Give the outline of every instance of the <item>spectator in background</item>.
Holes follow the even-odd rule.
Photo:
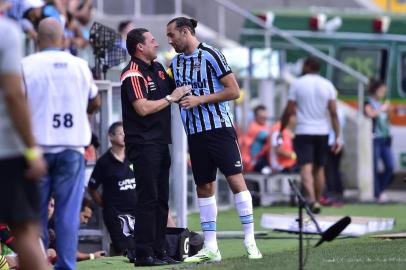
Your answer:
[[[130,20],[124,20],[126,21],[121,21],[118,26],[118,29],[117,29],[121,36],[122,40],[122,48],[125,49],[126,49],[126,42],[128,32],[135,28],[135,24]]]
[[[391,182],[393,176],[394,164],[393,155],[391,149],[391,141],[389,115],[390,105],[388,101],[384,101],[387,89],[385,84],[381,81],[371,79],[369,86],[369,95],[365,103],[364,108],[366,116],[372,119],[373,125],[373,148],[374,170],[374,197],[380,202],[385,202],[387,199],[384,192]],[[384,168],[383,172],[379,172],[379,162],[383,161]]]
[[[111,148],[99,158],[93,171],[88,186],[88,192],[96,203],[103,207],[103,220],[109,232],[112,242],[115,255],[122,255],[126,249],[134,248],[133,243],[133,239],[124,235],[120,220],[120,215],[126,215],[135,216],[136,198],[135,188],[136,184],[131,164],[125,155],[124,133],[122,122],[115,122],[109,127],[108,134],[109,140],[111,144]],[[102,195],[96,190],[102,185]]]
[[[31,4],[30,5],[30,0],[7,0],[6,2],[2,2],[6,4],[6,9],[4,10],[4,8],[3,7],[3,12],[6,10],[7,10],[5,14],[10,18],[14,20],[20,24],[22,30],[26,33],[27,37],[35,41],[37,37],[37,34],[32,23],[27,19],[23,17],[24,13],[30,6],[34,5],[42,6],[44,3],[41,1],[36,1],[35,3]],[[0,6],[0,14],[2,8]]]
[[[65,26],[66,18],[62,12],[52,3],[48,3],[41,0],[24,0],[24,4],[23,13],[22,17],[27,20],[31,22],[35,30],[37,31],[39,23],[43,18],[51,17],[55,19],[63,26]]]
[[[334,130],[330,127],[329,135],[328,140],[328,153],[327,160],[325,168],[326,184],[326,188],[323,196],[319,202],[323,205],[341,206],[343,201],[343,186],[341,174],[340,169],[341,160],[344,152],[344,139],[343,132],[345,125],[345,116],[343,111],[337,106],[337,111],[338,119],[340,127],[340,134],[339,138],[341,139],[340,143],[342,147],[338,153],[333,152],[333,147],[335,140],[335,135]]]
[[[79,214],[83,196],[84,186],[84,147],[90,143],[91,137],[91,132],[87,114],[95,111],[100,105],[100,99],[89,68],[87,62],[61,50],[63,39],[63,30],[61,25],[55,18],[46,18],[40,22],[38,29],[38,45],[41,51],[23,59],[22,65],[27,98],[33,111],[32,118],[34,125],[34,134],[39,144],[45,147],[44,151],[49,169],[48,173],[40,183],[41,193],[41,214],[44,246],[48,246],[47,212],[49,199],[52,193],[56,201],[55,210],[56,250],[59,255],[55,268],[68,270],[76,268],[76,255],[78,240]]]
[[[40,148],[36,146],[36,141],[31,128],[30,112],[22,89],[21,70],[21,55],[22,51],[21,36],[19,30],[14,23],[0,15],[0,36],[2,40],[0,44],[0,171],[0,188],[3,192],[0,198],[0,223],[9,224],[14,236],[15,251],[19,254],[19,265],[21,270],[46,270],[47,266],[41,246],[38,240],[40,236],[39,215],[40,195],[37,184],[38,179],[46,173],[46,165]]]
[[[269,161],[269,155],[270,145],[269,141],[270,133],[270,127],[268,123],[268,113],[266,107],[263,105],[259,105],[254,108],[254,121],[251,122],[248,128],[246,133],[243,137],[241,148],[243,160],[244,170],[249,171],[261,172],[265,168],[270,166]]]
[[[288,123],[281,136],[280,135],[281,122],[279,121],[272,126],[271,131],[271,148],[270,152],[271,158],[271,165],[272,171],[277,172],[288,173],[296,171],[297,156],[294,150],[293,142],[294,136],[293,132],[296,122],[296,115],[292,113],[289,117]]]
[[[287,126],[289,121],[289,117],[296,112],[297,116],[297,123],[295,131],[294,148],[297,154],[303,188],[305,192],[305,196],[310,205],[311,209],[314,213],[319,213],[321,210],[319,202],[324,189],[325,181],[324,167],[327,159],[327,151],[329,127],[328,118],[329,112],[336,139],[332,148],[335,153],[339,153],[341,146],[340,132],[336,108],[336,91],[332,83],[319,75],[320,67],[320,63],[318,59],[313,57],[308,57],[304,62],[303,67],[302,76],[292,83],[289,91],[288,102],[282,117],[281,130],[281,135]]]
[[[49,261],[53,264],[57,263],[58,258],[57,254],[55,250],[55,242],[56,238],[55,233],[51,226],[54,224],[53,220],[54,206],[55,202],[52,196],[48,206],[49,227],[49,231],[50,239],[49,246],[47,250],[48,256]],[[80,214],[80,225],[86,225],[92,217],[93,210],[89,201],[85,198],[83,198]],[[100,258],[105,256],[105,251],[97,251],[93,253],[85,253],[78,251],[76,253],[76,257],[77,261],[92,260]],[[52,237],[52,242],[51,240]]]

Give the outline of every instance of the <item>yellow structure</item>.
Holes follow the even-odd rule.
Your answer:
[[[404,0],[373,0],[374,3],[385,11],[397,13],[406,13],[406,1]]]

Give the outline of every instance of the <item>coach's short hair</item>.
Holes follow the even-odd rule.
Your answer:
[[[123,126],[123,123],[120,121],[116,121],[118,122],[113,122],[115,123],[111,124],[108,130],[108,134],[112,135],[116,135],[115,134],[117,127]]]
[[[142,43],[142,45],[145,41],[145,36],[144,38],[143,34],[150,31],[144,28],[135,28],[128,32],[126,42],[126,46],[128,53],[132,56],[135,54],[136,50],[136,46],[140,43]]]
[[[167,26],[173,23],[174,21],[176,24],[176,28],[180,29],[185,27],[189,29],[192,35],[195,35],[195,28],[197,27],[198,21],[194,19],[190,18],[182,17],[178,17],[173,19],[167,24]]]

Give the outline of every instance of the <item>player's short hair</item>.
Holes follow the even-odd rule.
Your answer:
[[[108,134],[113,135],[115,135],[116,129],[121,126],[123,126],[123,123],[120,121],[116,121],[118,122],[113,122],[115,123],[111,124],[108,130]]]
[[[304,66],[306,66],[311,69],[312,72],[319,72],[321,67],[320,61],[317,57],[311,56],[305,59]]]
[[[368,93],[371,95],[375,95],[377,91],[381,86],[385,85],[385,83],[381,80],[373,78],[370,78],[368,86]]]
[[[257,106],[254,108],[254,115],[257,115],[258,112],[262,110],[267,110],[267,108],[263,105],[262,104]]]

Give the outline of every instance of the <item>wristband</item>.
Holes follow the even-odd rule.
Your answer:
[[[291,154],[291,158],[292,160],[296,160],[297,158],[297,156],[295,152],[292,152]]]
[[[26,149],[24,153],[25,158],[29,161],[35,160],[36,159],[42,156],[42,152],[40,148],[35,146],[36,147],[31,147]]]
[[[90,253],[89,255],[89,259],[92,260],[96,259],[95,258],[95,257],[94,253]]]

